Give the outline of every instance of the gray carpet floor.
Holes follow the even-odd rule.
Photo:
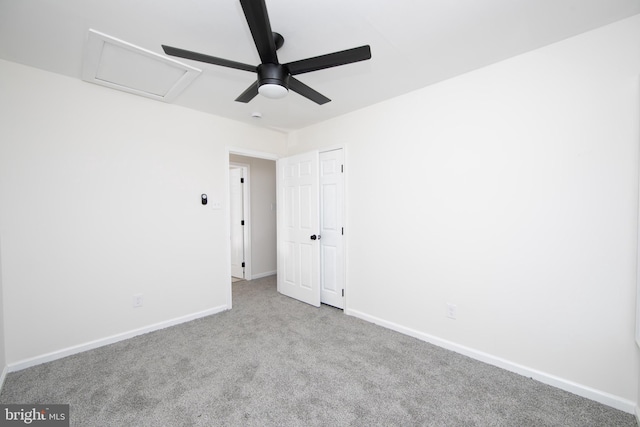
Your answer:
[[[636,426],[635,417],[603,405],[343,314],[340,310],[325,306],[315,308],[278,294],[275,288],[275,277],[234,283],[232,310],[9,374],[0,396],[0,403],[69,403],[72,426],[376,426]]]

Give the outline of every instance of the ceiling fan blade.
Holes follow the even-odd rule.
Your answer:
[[[293,77],[289,77],[289,89],[303,96],[320,105],[324,104],[331,101],[330,99],[311,88]]]
[[[257,72],[257,67],[255,66],[224,59],[211,56],[165,45],[162,45],[163,50],[167,55],[203,62],[221,66],[253,72]]]
[[[271,63],[278,64],[275,41],[271,28],[267,10],[265,0],[240,0],[240,2],[262,63]]]
[[[258,95],[258,82],[256,81],[243,92],[239,97],[235,99],[235,101],[240,102],[247,103],[253,99],[254,97]]]
[[[333,53],[305,59],[284,64],[288,69],[291,75],[295,75],[309,72],[357,62],[370,59],[371,57],[370,45],[363,46]]]

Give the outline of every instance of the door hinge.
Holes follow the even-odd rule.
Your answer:
[[[244,183],[244,179],[242,176],[240,179],[241,184],[242,183]]]
[[[245,268],[245,262],[242,262],[242,266],[241,264],[242,268]]]
[[[245,225],[245,221],[243,220],[241,220],[241,225],[244,226]]]
[[[344,173],[344,165],[341,165],[341,172]]]
[[[342,297],[344,297],[344,289],[342,289]]]
[[[341,230],[341,234],[344,235],[344,227],[342,227]]]

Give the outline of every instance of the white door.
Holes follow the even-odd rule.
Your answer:
[[[229,172],[230,184],[230,191],[231,245],[231,273],[233,277],[244,279],[244,230],[243,183],[244,179],[243,174],[243,168],[232,167]]]
[[[277,252],[277,267],[278,271],[277,284],[278,291],[283,294],[315,306],[320,306],[319,265],[319,252],[320,244],[318,238],[319,231],[318,192],[318,151],[277,160],[278,237]]]
[[[343,149],[339,149],[320,153],[319,160],[320,208],[320,278],[321,302],[339,308],[344,308],[344,279],[343,230],[343,194],[344,190],[343,169]]]

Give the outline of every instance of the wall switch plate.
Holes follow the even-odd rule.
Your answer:
[[[457,305],[449,303],[447,303],[447,310],[446,315],[448,318],[455,319],[457,318]]]
[[[143,295],[141,294],[137,294],[133,296],[133,306],[134,308],[138,308],[143,306]]]

